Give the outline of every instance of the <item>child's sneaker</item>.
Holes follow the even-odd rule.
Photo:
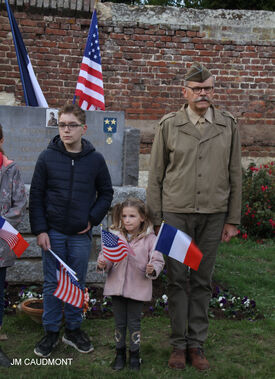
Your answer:
[[[78,351],[82,353],[88,353],[94,350],[94,348],[89,338],[86,333],[79,328],[73,330],[65,329],[65,333],[63,337],[62,336],[62,340],[64,343],[73,347]]]
[[[45,336],[39,341],[35,347],[34,352],[37,355],[41,357],[49,357],[54,347],[58,344],[59,332],[55,332],[47,331]]]
[[[11,361],[10,360],[2,350],[0,347],[0,366],[7,367],[9,367],[11,365]]]

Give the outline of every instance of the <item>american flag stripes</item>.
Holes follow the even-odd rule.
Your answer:
[[[82,308],[84,299],[84,295],[83,291],[79,286],[77,282],[62,264],[58,262],[57,265],[59,266],[57,269],[57,273],[58,285],[53,295],[55,296],[64,302],[68,303],[78,308]]]
[[[4,239],[6,241],[9,246],[11,250],[13,250],[17,257],[20,257],[29,245],[28,243],[14,227],[2,217],[0,215],[0,238]]]
[[[126,242],[125,242],[117,236],[110,232],[106,231],[102,229],[102,252],[104,257],[110,261],[115,262],[121,261],[123,259],[127,256],[129,252],[129,248]]]
[[[102,71],[100,51],[99,43],[98,26],[96,11],[94,9],[90,27],[80,71],[76,88],[75,96],[79,96],[79,106],[85,110],[97,110],[95,109],[105,110],[105,106],[104,95]]]

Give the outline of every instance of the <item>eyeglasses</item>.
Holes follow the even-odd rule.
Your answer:
[[[210,86],[212,87],[193,87],[185,86],[188,88],[192,90],[195,95],[196,93],[196,95],[201,93],[202,91],[203,90],[204,90],[206,94],[212,93],[210,92],[212,91],[214,87]]]
[[[71,124],[59,123],[58,126],[61,130],[64,130],[67,126],[68,130],[73,130],[74,128],[81,127],[84,125],[82,124],[73,124],[73,123]]]

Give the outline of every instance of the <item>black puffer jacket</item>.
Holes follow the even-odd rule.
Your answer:
[[[30,220],[32,232],[37,235],[43,232],[47,232],[51,228],[68,235],[75,234],[85,229],[90,221],[93,226],[99,224],[106,214],[110,207],[113,196],[113,192],[110,175],[103,156],[97,151],[89,141],[82,139],[82,151],[79,153],[73,153],[67,152],[59,136],[55,136],[50,143],[47,149],[42,152],[37,161],[31,185],[30,194]]]

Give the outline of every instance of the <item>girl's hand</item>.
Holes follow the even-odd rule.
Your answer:
[[[103,259],[99,259],[98,262],[98,268],[102,270],[106,268],[107,264],[105,260]]]
[[[146,269],[146,274],[150,274],[149,275],[153,273],[154,269],[154,268],[153,264],[147,264]]]

